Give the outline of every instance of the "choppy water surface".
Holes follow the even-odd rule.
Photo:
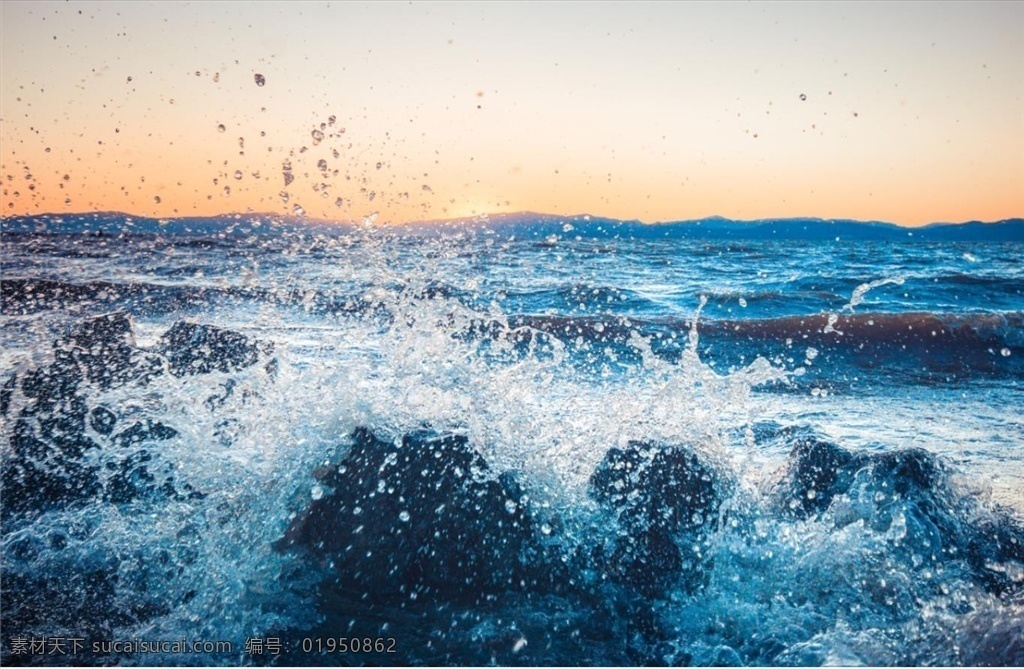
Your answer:
[[[365,229],[344,234],[223,237],[6,234],[3,240],[3,663],[68,663],[68,658],[13,652],[15,640],[61,637],[107,640],[228,640],[232,650],[210,654],[88,652],[74,662],[145,664],[382,663],[395,664],[1024,664],[1024,401],[1024,250],[1019,243],[800,242],[589,239],[475,234],[412,237]],[[281,655],[246,652],[245,639],[280,639]],[[341,649],[340,638],[385,639],[382,648]]]

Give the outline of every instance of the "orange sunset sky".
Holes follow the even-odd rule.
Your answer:
[[[842,217],[917,225],[935,221],[993,220],[1024,215],[1024,3],[584,3],[3,2],[0,98],[3,214],[114,210],[155,217],[253,211],[353,220],[377,213],[381,223],[525,210],[660,221],[719,215],[740,219],[792,216]]]

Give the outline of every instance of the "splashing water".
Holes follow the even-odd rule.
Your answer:
[[[841,310],[853,313],[855,307],[863,303],[866,294],[871,290],[882,286],[891,284],[896,285],[903,285],[906,279],[901,276],[884,278],[859,285],[855,288],[848,303]]]

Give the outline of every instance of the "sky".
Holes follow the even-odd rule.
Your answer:
[[[0,6],[0,171],[3,215],[114,210],[159,217],[247,212],[298,213],[320,218],[396,223],[514,211],[597,215],[654,222],[719,215],[737,219],[800,216],[889,221],[905,225],[1024,216],[1024,2],[885,2],[487,3],[199,2],[4,2]]]

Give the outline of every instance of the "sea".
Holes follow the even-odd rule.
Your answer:
[[[0,657],[4,665],[524,665],[529,666],[1024,665],[1024,240],[890,238],[592,234],[582,217],[491,227],[484,218],[463,226],[281,225],[254,217],[243,227],[211,219],[203,230],[131,226],[121,216],[101,229],[60,230],[29,216],[29,225],[2,231],[1,407],[3,425]]]

